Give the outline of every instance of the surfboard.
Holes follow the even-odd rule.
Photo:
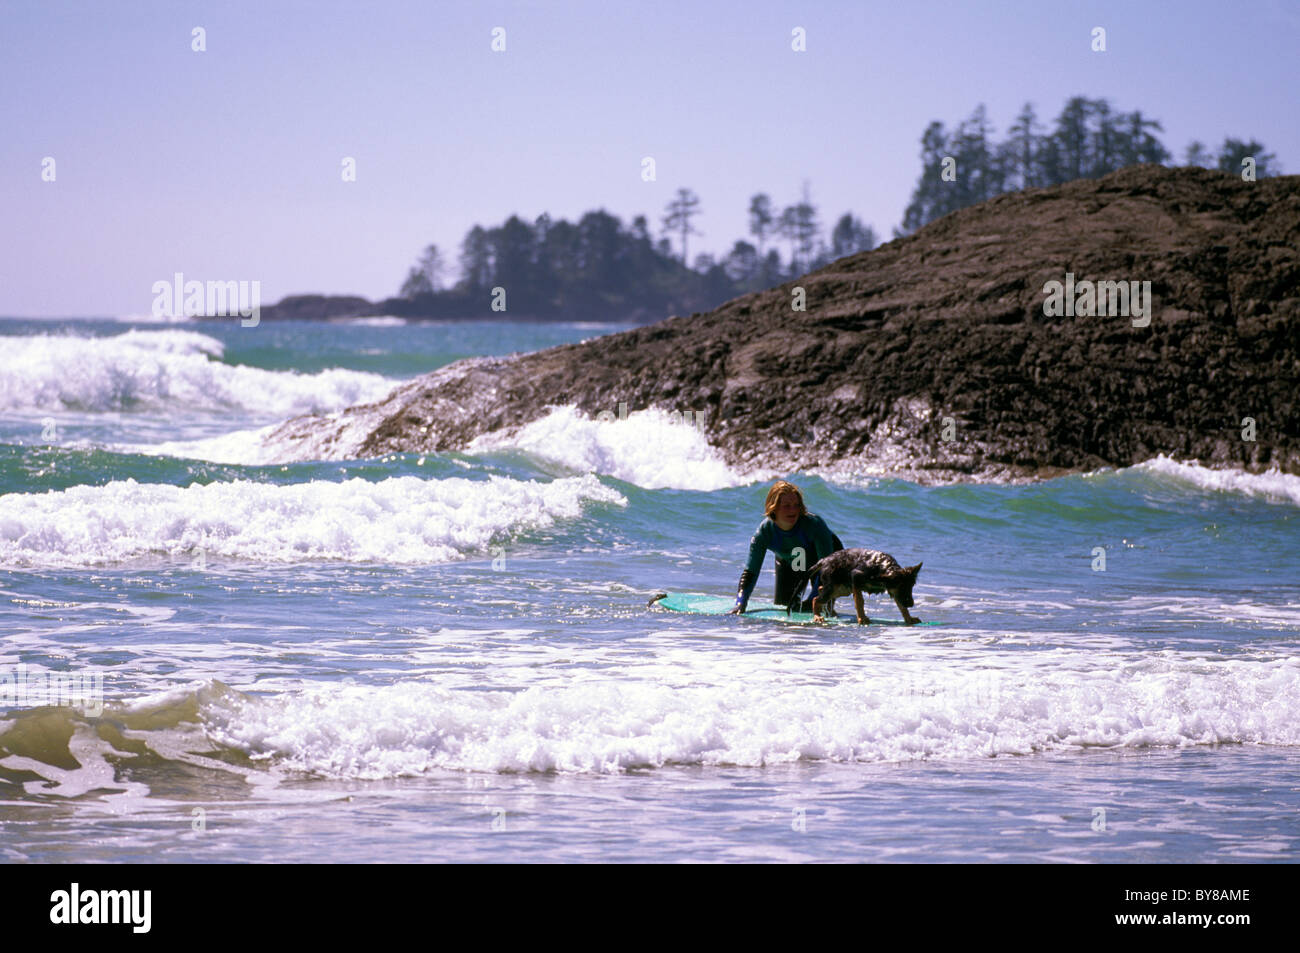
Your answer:
[[[659,607],[668,611],[689,614],[714,615],[727,615],[734,604],[734,597],[687,593],[660,593],[649,601],[649,607]],[[794,612],[787,615],[785,607],[771,604],[756,604],[751,602],[741,618],[807,625],[814,624],[812,613]],[[827,624],[857,625],[856,618],[851,602],[846,613],[843,606],[845,600],[841,599],[837,608],[838,617],[826,617]],[[868,609],[869,625],[907,626],[902,619],[892,619],[872,617]],[[916,626],[939,626],[944,623],[922,621]]]

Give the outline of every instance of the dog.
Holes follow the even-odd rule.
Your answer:
[[[877,593],[888,592],[899,608],[907,625],[913,625],[922,621],[908,611],[914,604],[912,589],[923,563],[904,568],[889,554],[868,549],[856,548],[837,551],[819,561],[808,570],[809,575],[821,573],[819,595],[813,601],[814,622],[825,622],[821,609],[825,606],[829,614],[834,615],[834,600],[852,594],[854,600],[858,623],[864,625],[870,622],[864,611],[862,592]]]

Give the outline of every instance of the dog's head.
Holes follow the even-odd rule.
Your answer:
[[[890,596],[896,596],[901,604],[910,609],[914,604],[912,590],[923,563],[919,563],[912,567],[904,568],[882,579]]]

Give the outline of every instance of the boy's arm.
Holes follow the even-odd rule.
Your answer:
[[[743,612],[757,582],[768,547],[764,527],[760,526],[751,539],[746,565],[741,575],[739,586],[734,608]]]

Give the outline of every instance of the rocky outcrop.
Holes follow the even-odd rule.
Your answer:
[[[712,311],[527,355],[462,361],[402,386],[380,403],[286,422],[271,439],[303,456],[362,456],[462,448],[479,434],[522,426],[556,405],[572,405],[592,415],[618,406],[704,412],[704,433],[730,463],[789,471],[834,463],[934,479],[1040,475],[1139,462],[1161,453],[1185,460],[1300,471],[1300,176],[1277,177],[1250,183],[1217,171],[1140,165],[1099,179],[1013,193],[951,214],[912,235],[832,264],[785,285],[733,300]],[[1150,292],[1149,324],[1121,315],[1045,315],[1045,283],[1068,280],[1076,282],[1137,282]],[[807,310],[794,310],[801,288]]]
[[[261,320],[327,320],[371,315],[382,313],[367,299],[357,296],[330,296],[315,294],[287,296],[277,303],[263,308],[260,316]]]

